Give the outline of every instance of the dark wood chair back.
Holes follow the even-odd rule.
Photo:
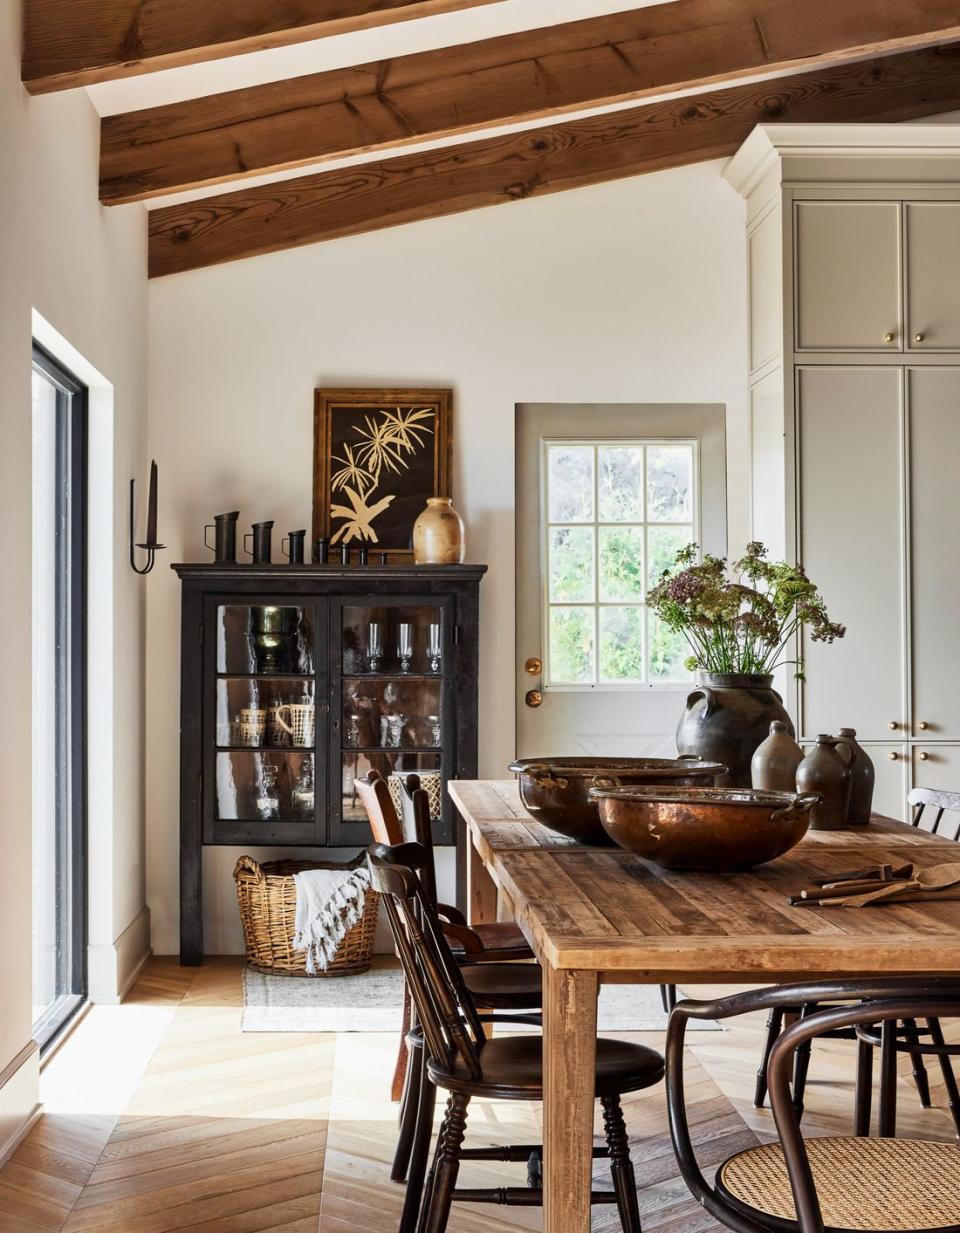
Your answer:
[[[378,771],[372,769],[366,777],[356,778],[354,787],[367,815],[374,842],[388,846],[402,844],[404,840],[403,828],[399,819],[386,781]]]
[[[373,845],[367,850],[372,887],[380,893],[394,937],[396,947],[417,1012],[429,1055],[449,1067],[458,1058],[472,1078],[482,1079],[480,1052],[485,1042],[484,1029],[476,1006],[446,941],[434,907],[428,900],[416,870],[424,866],[427,856],[418,844],[409,843],[397,846]]]
[[[415,842],[423,848],[425,855],[425,863],[420,875],[423,888],[431,903],[436,907],[438,899],[431,813],[428,793],[423,789],[418,775],[410,774],[401,781],[401,820],[404,842]]]
[[[940,834],[940,827],[946,813],[950,813],[953,826],[952,840],[960,840],[960,792],[945,791],[923,788],[913,788],[908,795],[908,802],[913,809],[912,826],[920,827],[927,808],[936,809],[936,816],[928,829],[934,834]]]
[[[682,1000],[674,1010],[669,1023],[666,1050],[667,1104],[671,1136],[681,1175],[700,1205],[720,1222],[740,1233],[758,1233],[758,1227],[709,1184],[700,1168],[690,1134],[684,1097],[684,1061],[685,1035],[689,1019],[719,1020],[763,1010],[789,1010],[798,1006],[822,1006],[785,1028],[771,1048],[767,1072],[771,1106],[794,1198],[800,1233],[825,1233],[821,1210],[793,1096],[792,1088],[796,1051],[816,1037],[861,1025],[884,1024],[884,1032],[903,1019],[960,1017],[960,1001],[954,976],[944,977],[868,978],[846,981],[829,981],[764,988],[711,1001]],[[947,1052],[960,1053],[959,1046],[946,1046]]]

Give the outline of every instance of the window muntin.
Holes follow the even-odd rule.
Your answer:
[[[646,607],[646,592],[682,546],[699,540],[698,453],[696,440],[544,441],[542,519],[544,688],[567,689],[633,689],[684,684],[692,677],[682,664],[688,653],[682,637],[666,629]]]

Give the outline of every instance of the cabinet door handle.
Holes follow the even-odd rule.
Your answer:
[[[924,721],[919,721],[917,725],[918,730],[925,731],[929,728],[928,722]]]
[[[891,730],[897,730],[899,727],[899,723],[896,721],[890,721],[888,724],[888,728]]]
[[[921,761],[927,761],[930,755],[925,751],[923,751],[918,754],[918,759]]]
[[[889,332],[884,335],[884,342],[888,343],[892,343],[895,338],[895,333]]]
[[[892,751],[888,753],[889,760],[894,761],[898,761],[900,756],[896,751]]]
[[[923,343],[925,336],[923,332],[917,332],[914,336],[914,342],[919,343]]]

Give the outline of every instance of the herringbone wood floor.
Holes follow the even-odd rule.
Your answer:
[[[350,1233],[393,1233],[403,1193],[387,1179],[395,1134],[395,1109],[385,1101],[396,1041],[381,1035],[240,1034],[240,960],[210,960],[200,969],[180,969],[173,959],[152,959],[123,1007],[95,1009],[44,1071],[44,1096],[48,1111],[0,1173],[0,1233]],[[693,1037],[688,1096],[704,1163],[717,1162],[744,1145],[771,1136],[770,1115],[753,1110],[750,1100],[763,1023],[744,1019],[728,1032],[700,1033]],[[676,1176],[660,1089],[629,1098],[625,1108],[640,1190],[644,1226],[648,1233],[698,1233],[714,1224],[690,1199]],[[805,1125],[810,1133],[848,1130],[852,1095],[852,1047],[841,1042],[823,1042],[815,1052]],[[476,1143],[537,1139],[539,1110],[478,1101],[471,1109],[468,1138]],[[502,1233],[541,1227],[539,1210],[455,1207],[449,1233]],[[901,1133],[950,1138],[951,1126],[942,1108],[923,1112],[907,1079],[901,1079]],[[516,1167],[474,1164],[463,1172],[465,1185],[523,1184]],[[618,1229],[615,1208],[594,1212],[595,1229]]]

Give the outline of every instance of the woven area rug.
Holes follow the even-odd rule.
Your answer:
[[[399,968],[375,967],[365,974],[327,979],[267,975],[248,968],[244,973],[244,1002],[241,1027],[243,1032],[400,1032],[404,981]],[[601,988],[597,1025],[600,1031],[665,1031],[667,1023],[657,986],[612,985]],[[691,1022],[690,1030],[717,1029],[715,1023]],[[511,1025],[511,1032],[537,1029]]]

